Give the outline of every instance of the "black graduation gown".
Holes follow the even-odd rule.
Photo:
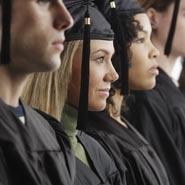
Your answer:
[[[35,111],[29,107],[23,104],[25,115],[26,124],[24,126],[22,123],[4,102],[0,98],[0,171],[0,184],[7,185],[65,185],[72,185],[74,178],[74,173],[70,171],[74,166],[75,163],[74,156],[71,154],[69,146],[66,141],[66,139],[63,140],[63,146],[64,152],[57,141],[55,132],[46,120],[39,114]]]
[[[90,168],[80,160],[76,157],[76,168],[75,172],[76,172],[75,176],[74,185],[126,185],[126,183],[123,184],[121,180],[120,174],[113,161],[108,155],[105,150],[101,147],[99,143],[93,139],[93,138],[81,131],[78,131],[77,137],[78,141],[82,144],[88,156],[89,161],[93,169]],[[60,123],[55,119],[50,116],[39,110],[36,110],[45,117],[51,125],[55,125],[54,127],[59,124],[62,125],[62,123]]]
[[[134,92],[135,98],[132,104],[129,105],[130,109],[129,114],[127,111],[128,118],[131,123],[147,140],[153,147],[157,153],[165,167],[170,181],[170,184],[173,185],[185,184],[185,100],[178,88],[174,84],[167,74],[161,70],[160,71],[156,83],[156,87],[152,90],[144,92]]]
[[[93,168],[93,170],[91,169],[78,159],[77,158],[76,167],[76,172],[77,172],[76,176],[75,185],[123,185],[121,181],[120,174],[113,161],[103,148],[100,145],[100,144],[91,137],[81,131],[79,131],[77,137],[81,144],[82,144],[86,151],[91,164],[91,168]],[[126,185],[125,183],[123,184]]]
[[[146,141],[131,125],[127,123],[128,128],[121,125],[116,121],[109,116],[105,111],[100,112],[89,112],[89,118],[88,133],[98,141],[106,150],[109,154],[114,160],[121,174],[125,174],[125,165],[127,168],[126,178],[127,180],[127,184],[132,185],[168,185],[168,179],[165,171],[158,157],[154,151]]]

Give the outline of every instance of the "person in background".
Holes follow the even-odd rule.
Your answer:
[[[161,55],[156,59],[159,66],[159,75],[157,76],[155,88],[149,91],[133,91],[134,99],[127,103],[130,109],[127,113],[128,118],[131,123],[148,141],[153,147],[159,156],[166,169],[170,182],[173,185],[185,184],[185,107],[185,99],[180,91],[173,82],[171,78],[171,72],[178,56],[183,56],[185,52],[183,45],[185,42],[184,38],[185,24],[184,10],[185,4],[184,0],[180,1],[179,12],[177,6],[179,1],[171,0],[140,0],[141,5],[145,8],[152,26],[152,33],[151,38],[154,44],[160,51]],[[170,55],[168,57],[162,53],[164,53],[165,44],[168,36],[170,25],[172,19],[175,11],[176,11],[177,15],[176,27],[174,36]],[[151,71],[155,74],[155,68]]]
[[[120,78],[120,79],[113,83],[111,88],[109,97],[107,103],[107,109],[100,112],[93,110],[89,112],[89,120],[86,132],[96,139],[106,150],[114,160],[121,174],[124,174],[125,164],[128,170],[126,174],[126,179],[128,184],[136,185],[140,184],[151,185],[168,185],[169,183],[165,170],[157,154],[144,138],[130,124],[122,115],[122,111],[125,103],[125,93],[123,95],[122,84],[128,84]],[[124,34],[125,42],[119,44],[125,44],[127,49],[128,57],[125,62],[129,62],[130,64],[128,82],[131,89],[149,90],[155,86],[155,79],[158,72],[156,59],[159,55],[159,51],[154,47],[150,39],[151,33],[151,26],[147,16],[137,2],[133,0],[117,1],[117,10],[124,33],[119,32],[116,34]],[[119,76],[121,76],[120,53],[116,52],[113,58],[113,63],[115,67],[119,72]],[[110,22],[115,20],[111,19],[108,7],[109,7],[108,1],[105,1],[104,7],[99,1],[99,7],[103,10],[105,15]],[[119,45],[116,51],[124,48]],[[156,73],[151,73],[151,69],[155,69]]]

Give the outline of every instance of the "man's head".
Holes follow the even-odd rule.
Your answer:
[[[148,14],[152,25],[153,30],[152,35],[152,40],[156,46],[160,49],[161,53],[164,51],[165,44],[167,40],[170,27],[175,4],[176,0],[140,0],[140,1],[144,8],[146,8]],[[171,55],[175,57],[179,56],[180,55],[185,55],[185,50],[182,46],[185,42],[184,36],[185,26],[185,18],[184,14],[185,10],[185,0],[181,0],[176,25],[175,32],[173,40]]]
[[[62,1],[48,0],[49,1],[41,0],[12,0],[12,5],[11,12],[12,16],[11,23],[11,53],[11,60],[10,64],[8,64],[11,69],[20,73],[29,73],[43,71],[51,71],[55,70],[59,67],[61,62],[60,55],[63,50],[63,43],[65,39],[64,32],[67,29],[72,25],[72,19],[70,15],[66,9]],[[0,31],[0,36],[2,33],[2,25]],[[0,2],[1,4],[3,0],[1,0]],[[0,15],[2,16],[2,12]]]

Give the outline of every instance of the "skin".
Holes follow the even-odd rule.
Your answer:
[[[185,48],[181,46],[183,46],[185,42],[184,34],[185,32],[185,0],[181,0],[181,2],[178,16],[177,20],[176,29],[173,41],[171,56],[167,57],[163,54],[166,41],[171,23],[172,16],[174,8],[174,3],[173,3],[163,12],[159,12],[152,8],[147,9],[147,13],[149,17],[152,24],[152,40],[155,46],[159,49],[161,54],[157,61],[160,67],[170,76],[171,76],[172,70],[178,56],[185,56]]]
[[[31,73],[36,72],[53,71],[59,68],[60,64],[61,64],[60,55],[63,50],[63,43],[65,39],[64,34],[65,30],[72,26],[73,22],[72,18],[62,2],[63,1],[52,0],[54,1],[34,0],[17,0],[12,2],[11,42],[11,63],[8,65],[0,65],[0,72],[1,76],[0,81],[0,87],[2,87],[0,93],[0,97],[8,104],[14,106],[18,106],[18,101],[27,78]]]
[[[131,67],[129,70],[129,83],[130,89],[135,90],[147,90],[151,89],[155,86],[156,80],[156,76],[157,76],[159,72],[157,68],[158,66],[156,59],[159,55],[159,51],[155,48],[151,41],[150,36],[151,38],[151,25],[149,20],[146,14],[138,14],[134,16],[134,19],[138,21],[143,30],[138,32],[138,36],[132,43],[130,47],[131,54]],[[121,113],[120,113],[123,100],[123,96],[120,94],[120,90],[117,89],[115,95],[112,97],[115,104],[116,104],[117,110],[119,110],[118,114],[116,115],[110,112],[110,116],[114,119],[119,123],[125,127],[127,127],[126,123],[123,122],[120,116]]]
[[[108,98],[111,85],[112,82],[118,79],[118,75],[113,67],[111,60],[112,56],[114,52],[113,43],[113,41],[93,40],[91,42],[90,69],[89,86],[89,110],[94,111],[98,111],[103,110],[106,106],[106,99]],[[69,85],[68,98],[68,103],[76,107],[78,107],[79,97],[80,92],[81,72],[81,62],[82,58],[81,54],[82,48],[79,48],[80,51],[77,51],[74,57],[73,65],[72,70],[72,76],[71,81]]]
[[[151,31],[152,31],[150,22],[146,14],[138,14],[134,16],[134,19],[139,22],[143,29],[143,30],[138,32],[138,37],[135,39],[131,45],[130,50],[132,55],[131,58],[131,62],[132,66],[129,70],[129,83],[130,89],[135,90],[147,90],[152,89],[155,85],[156,81],[156,77],[159,73],[157,68],[158,66],[156,59],[159,55],[159,51],[154,46],[151,41],[150,36],[151,38]]]

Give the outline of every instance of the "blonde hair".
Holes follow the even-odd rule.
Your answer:
[[[73,59],[81,43],[81,41],[72,41],[65,44],[65,49],[61,56],[61,59],[62,63],[60,67],[57,71],[54,72],[38,73],[31,75],[25,87],[23,92],[22,97],[25,102],[31,106],[47,113],[53,116],[57,119],[59,120],[61,119],[61,115],[67,97],[68,85],[69,84],[72,70]]]

